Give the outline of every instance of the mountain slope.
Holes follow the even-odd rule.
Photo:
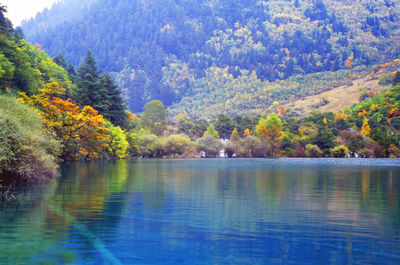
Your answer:
[[[281,107],[290,109],[300,117],[304,117],[309,114],[313,110],[318,110],[321,112],[337,112],[360,102],[360,98],[364,95],[374,95],[390,86],[388,85],[380,85],[377,79],[371,80],[368,76],[354,80],[350,85],[345,85],[332,89],[328,91],[309,96],[303,99],[293,102],[285,104]]]
[[[292,76],[325,71],[335,71],[359,65],[369,65],[395,59],[399,53],[400,43],[400,3],[389,0],[363,1],[337,1],[329,0],[303,1],[215,0],[211,1],[187,0],[146,1],[142,0],[65,0],[22,26],[29,41],[40,43],[45,51],[54,56],[61,52],[71,64],[77,65],[82,61],[88,49],[92,49],[101,69],[115,72],[120,86],[125,92],[128,106],[134,111],[141,111],[145,103],[152,99],[160,99],[167,105],[178,103],[184,98],[204,96],[210,88],[207,79],[212,71],[222,71],[238,80],[253,76],[261,83],[290,78]],[[240,97],[239,91],[256,90],[262,95],[262,90],[250,87],[245,83],[236,84],[236,88],[226,88],[227,93]],[[62,23],[55,22],[60,9],[64,12]],[[232,112],[241,112],[241,104],[237,104]],[[268,107],[273,97],[262,108]],[[263,97],[272,97],[264,92]],[[210,96],[205,100],[214,101]],[[304,95],[310,94],[304,89]]]

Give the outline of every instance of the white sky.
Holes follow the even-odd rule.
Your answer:
[[[60,0],[0,0],[0,3],[6,6],[8,11],[5,15],[11,20],[14,26],[19,26],[23,20],[25,20],[35,16],[39,12],[46,8],[51,6],[54,2],[58,2]]]

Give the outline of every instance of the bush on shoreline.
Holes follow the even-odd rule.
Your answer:
[[[3,185],[10,184],[15,184],[25,182],[35,182],[48,180],[56,176],[57,172],[57,168],[56,157],[58,157],[60,150],[59,143],[43,129],[42,119],[37,111],[21,103],[19,103],[14,99],[0,96],[0,179]]]

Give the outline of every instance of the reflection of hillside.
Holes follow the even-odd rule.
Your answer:
[[[192,169],[183,162],[172,167],[170,162],[154,162],[148,161],[135,163],[135,195],[131,198],[129,215],[152,220],[161,214],[165,215],[168,222],[184,224],[197,224],[201,226],[213,228],[234,229],[241,231],[257,231],[255,224],[274,224],[279,226],[290,225],[302,225],[322,227],[332,225],[337,225],[341,227],[361,226],[360,230],[370,227],[379,227],[386,224],[385,219],[390,220],[394,218],[389,216],[382,207],[386,207],[387,196],[386,188],[388,184],[387,171],[368,169],[354,169],[350,167],[336,168],[289,168],[284,165],[271,168],[252,169],[246,168],[217,166]],[[393,201],[399,202],[398,191],[392,189],[390,195]],[[399,209],[392,209],[390,214],[398,215]],[[371,215],[365,216],[365,212],[375,212],[376,216]],[[323,215],[327,223],[319,223]],[[320,216],[318,220],[313,219],[314,214]],[[301,223],[305,220],[310,220],[309,224]]]

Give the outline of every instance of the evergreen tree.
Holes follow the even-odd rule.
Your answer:
[[[16,42],[18,42],[25,38],[24,34],[23,33],[22,29],[19,25],[19,27],[16,27],[13,34]]]
[[[70,78],[71,81],[75,83],[77,82],[78,77],[74,67],[72,64],[69,64],[66,69]]]
[[[125,112],[126,108],[121,96],[121,92],[115,84],[113,79],[109,74],[101,75],[101,71],[98,70],[96,62],[91,51],[88,51],[87,56],[84,62],[79,68],[76,82],[77,84],[77,88],[74,97],[77,103],[82,106],[88,105],[94,108],[108,120],[114,124],[122,127],[126,127],[126,116]],[[62,65],[67,65],[65,61],[62,57],[57,56],[57,61]]]
[[[6,6],[5,6],[0,3],[0,34],[3,34],[8,35],[13,32],[13,27],[11,21],[7,18],[5,17],[4,13],[8,12],[7,11],[7,10]]]
[[[104,97],[103,101],[107,101],[108,109],[104,113],[105,118],[111,122],[115,125],[125,128],[126,126],[126,112],[125,114],[126,107],[121,95],[121,89],[120,91],[112,78],[109,74],[105,74],[105,75],[101,77],[100,84],[101,91],[106,91],[106,95],[101,95]]]
[[[104,102],[101,102],[101,94],[105,91],[100,91],[99,82],[101,73],[98,69],[95,60],[91,51],[88,52],[83,64],[79,67],[78,72],[78,77],[76,93],[74,97],[75,102],[82,106],[88,105],[93,107],[101,113],[108,108],[105,106]]]
[[[223,139],[228,139],[232,132],[235,127],[235,125],[233,121],[228,116],[224,115],[218,115],[218,119],[215,121],[214,126],[215,124],[215,128],[219,133],[220,137],[225,138]]]
[[[53,61],[58,65],[64,68],[65,70],[67,67],[67,63],[65,59],[62,54],[58,54],[57,56],[53,58]]]
[[[62,67],[67,71],[70,78],[72,82],[76,83],[77,79],[77,74],[73,65],[67,63],[67,62],[65,59],[62,54],[58,54],[57,56],[53,58],[53,61],[58,65]]]

